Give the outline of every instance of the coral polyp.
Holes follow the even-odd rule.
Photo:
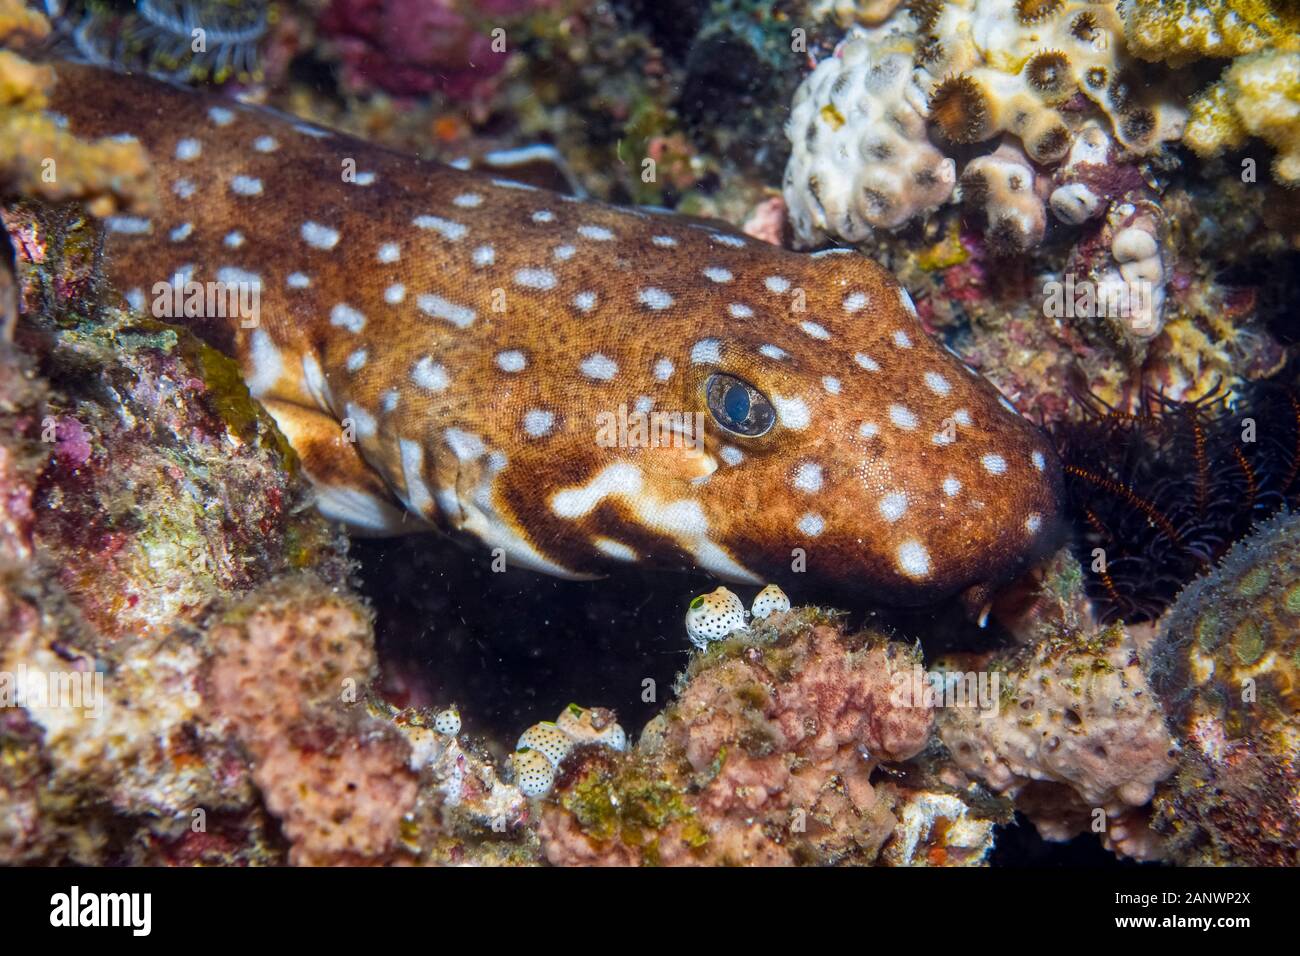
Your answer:
[[[1058,14],[1065,5],[1064,0],[1015,0],[1015,13],[1019,22],[1025,25],[1040,23]]]
[[[928,106],[930,118],[948,140],[960,144],[977,142],[987,138],[991,132],[990,119],[991,103],[985,92],[973,78],[968,75],[962,74],[948,77],[938,83],[931,92]]]
[[[1049,103],[1058,102],[1073,93],[1075,86],[1072,64],[1064,52],[1057,50],[1048,50],[1034,55],[1026,63],[1023,69],[1025,77],[1031,86]]]

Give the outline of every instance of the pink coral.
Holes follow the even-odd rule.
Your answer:
[[[397,846],[401,819],[415,805],[416,776],[408,767],[409,745],[390,725],[371,719],[357,703],[357,695],[372,678],[375,666],[367,616],[359,606],[305,579],[258,596],[247,617],[238,612],[212,636],[218,652],[212,668],[211,684],[215,702],[253,759],[253,777],[293,845],[290,862],[310,864],[390,861]]]
[[[850,636],[806,610],[776,614],[752,634],[728,641],[693,660],[675,702],[649,726],[629,756],[579,749],[562,763],[554,798],[543,805],[539,831],[548,861],[557,864],[591,863],[732,864],[787,865],[803,862],[872,862],[896,827],[890,801],[877,792],[871,777],[880,763],[905,760],[924,748],[933,722],[930,708],[892,699],[893,674],[916,664],[912,650],[873,634]]]

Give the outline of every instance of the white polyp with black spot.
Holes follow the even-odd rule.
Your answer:
[[[462,727],[459,712],[454,708],[449,708],[437,714],[434,721],[434,728],[437,732],[446,736],[456,736]]]
[[[699,648],[704,648],[711,642],[723,639],[746,627],[745,608],[739,597],[725,587],[720,587],[709,594],[699,596],[692,600],[685,617],[685,622],[689,640]]]
[[[765,619],[772,613],[788,611],[791,607],[791,602],[783,590],[774,584],[769,584],[760,591],[753,601],[751,608],[751,615],[756,621]]]

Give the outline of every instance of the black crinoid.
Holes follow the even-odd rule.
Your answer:
[[[1133,415],[1113,409],[1091,396],[1079,397],[1086,411],[1081,420],[1058,425],[1054,431],[1065,469],[1067,502],[1075,529],[1074,547],[1085,573],[1088,593],[1103,621],[1143,621],[1157,617],[1187,583],[1208,569],[1257,522],[1284,508],[1300,506],[1300,370],[1295,367],[1267,381],[1247,386],[1231,402],[1221,389],[1197,401],[1174,401],[1153,392],[1145,393]]]
[[[271,10],[266,0],[76,0],[58,5],[49,0],[47,6],[65,6],[60,19],[80,55],[91,62],[142,70],[173,80],[221,83],[231,79],[247,82],[260,76],[258,45],[268,31]]]

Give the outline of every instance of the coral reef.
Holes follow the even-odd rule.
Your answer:
[[[291,845],[289,863],[313,865],[391,861],[399,842],[402,820],[414,807],[418,777],[407,765],[409,749],[396,729],[346,705],[349,699],[355,705],[357,688],[370,684],[375,664],[365,611],[308,578],[308,583],[283,582],[273,591],[258,591],[246,605],[236,605],[208,636],[215,650],[210,673],[211,698],[217,713],[250,756],[251,777]]]
[[[1027,163],[1056,164],[1068,155],[1078,130],[1090,112],[1104,118],[1117,141],[1131,154],[1147,154],[1181,135],[1186,115],[1177,94],[1137,82],[1134,63],[1124,50],[1122,25],[1113,3],[1016,4],[1008,0],[964,0],[945,4],[917,4],[878,27],[851,31],[833,55],[820,63],[796,95],[787,131],[794,148],[784,186],[799,244],[812,246],[829,236],[852,242],[865,238],[872,229],[893,229],[944,204],[953,192],[957,159],[936,149],[927,134],[932,128],[953,148],[1011,134],[999,158],[975,157],[961,175],[974,186],[973,206],[984,211],[994,179],[1006,190],[1008,177],[1023,181],[1022,208],[1032,192],[1033,172]],[[989,220],[991,228],[1005,222],[1015,230],[1002,238],[1013,252],[1042,240],[1041,204]]]
[[[1274,177],[1280,182],[1292,185],[1300,182],[1300,50],[1278,50],[1270,49],[1238,58],[1226,69],[1221,79],[1200,93],[1191,103],[1189,120],[1183,141],[1201,156],[1209,157],[1243,146],[1248,137],[1258,137],[1274,148],[1276,154],[1271,167]]]
[[[562,762],[553,797],[542,805],[539,832],[547,859],[552,863],[763,864],[873,862],[897,825],[888,801],[877,792],[872,776],[880,763],[904,761],[925,747],[933,718],[928,707],[891,701],[892,675],[915,666],[916,653],[877,634],[848,635],[814,609],[773,614],[748,632],[720,642],[693,658],[669,707],[646,728],[636,746],[626,755],[590,749],[576,751]]]
[[[32,7],[0,0],[0,194],[21,273],[1,294],[0,422],[0,861],[10,864],[772,864],[983,865],[1016,810],[1052,842],[1090,831],[1117,857],[1200,865],[1300,865],[1295,687],[1300,627],[1300,405],[1295,388],[1295,252],[1299,247],[1300,13],[1285,0],[912,0],[721,0],[713,4],[563,0],[354,0],[272,5],[209,0],[71,3],[62,34],[87,56],[196,83],[254,84],[243,94],[396,147],[476,164],[538,139],[553,143],[590,193],[732,222],[772,245],[848,242],[890,267],[909,289],[922,325],[992,380],[1022,412],[1050,422],[1064,458],[1075,540],[992,598],[991,628],[970,634],[940,614],[852,634],[838,617],[764,587],[749,607],[724,587],[685,608],[690,657],[669,701],[631,747],[612,710],[571,706],[512,740],[513,731],[572,697],[615,705],[630,730],[650,714],[530,670],[531,684],[566,696],[491,700],[504,656],[468,691],[461,677],[420,682],[484,634],[457,617],[454,587],[410,627],[422,642],[408,660],[382,659],[346,539],[311,510],[312,495],[274,422],[247,396],[235,366],[184,331],[115,307],[101,280],[97,218],[150,213],[153,175],[140,145],[127,139],[76,140],[47,109],[54,78],[34,52],[51,28]],[[616,639],[681,643],[672,603],[620,617]],[[995,677],[994,708],[953,704],[952,692]],[[1271,183],[1248,174],[1262,143],[1273,151]],[[587,619],[628,611],[607,595]],[[194,24],[208,31],[206,52],[185,43]],[[790,157],[776,132],[788,102]],[[372,568],[367,597],[388,586]],[[544,631],[518,627],[521,648]],[[1110,309],[1137,288],[1150,297]]]
[[[1000,677],[997,713],[968,707],[943,707],[937,713],[937,732],[960,771],[979,779],[996,792],[1013,796],[1047,839],[1065,839],[1084,829],[1083,818],[1100,809],[1110,821],[1150,802],[1156,785],[1173,771],[1178,748],[1166,730],[1160,705],[1148,688],[1133,641],[1121,625],[1100,632],[1062,634],[1010,654],[978,658],[955,656],[936,662],[939,669],[959,673],[990,672]]]
[[[849,241],[899,270],[925,321],[996,384],[1024,412],[1057,421],[1081,414],[1067,396],[1082,389],[1132,413],[1147,386],[1192,401],[1223,387],[1234,391],[1277,370],[1285,356],[1275,334],[1258,320],[1256,287],[1278,284],[1282,236],[1294,235],[1287,199],[1253,187],[1253,176],[1228,164],[1199,166],[1162,147],[1180,140],[1207,157],[1241,146],[1252,131],[1278,148],[1275,172],[1282,176],[1297,128],[1289,62],[1295,48],[1281,27],[1291,14],[1267,4],[1197,4],[1219,12],[1167,22],[1188,37],[1214,18],[1261,24],[1258,43],[1235,42],[1241,55],[1220,82],[1187,104],[1199,78],[1190,70],[1173,70],[1133,38],[1136,20],[1165,17],[1161,4],[1072,3],[1016,4],[1006,0],[965,0],[946,4],[917,3],[896,9],[874,27],[852,27],[832,55],[821,59],[796,96],[787,134],[794,147],[784,186],[796,246]],[[909,177],[890,157],[927,157]],[[957,180],[934,193],[939,168]],[[1249,132],[1235,111],[1251,113]]]
[[[24,60],[14,49],[0,49],[0,196],[13,198],[20,195],[53,201],[84,199],[93,215],[107,216],[119,210],[135,211],[148,208],[152,200],[152,184],[147,157],[137,141],[105,138],[94,142],[83,142],[61,128],[57,118],[43,111],[56,78],[51,68]],[[0,1],[0,45],[17,48],[44,38],[49,33],[49,23],[17,0]]]
[[[328,580],[339,581],[346,570],[340,540],[305,508],[310,493],[286,466],[270,420],[254,406],[225,361],[183,334],[131,316],[71,314],[64,299],[63,326],[19,326],[18,342],[38,356],[8,349],[3,357],[4,527],[9,528],[3,560],[1,670],[38,680],[94,681],[93,708],[52,699],[3,712],[1,789],[15,812],[1,845],[7,862],[237,862],[275,859],[281,851],[274,823],[259,806],[234,743],[221,732],[204,702],[202,629],[214,606],[275,575],[311,564]],[[93,250],[87,221],[73,214],[71,222],[42,224],[45,288],[28,274],[28,302],[48,301],[79,288],[63,242],[85,255]],[[222,507],[228,493],[247,499],[241,509]],[[82,311],[93,304],[88,294],[77,301]]]
[[[1170,609],[1148,662],[1151,683],[1164,705],[1170,728],[1184,744],[1177,775],[1156,798],[1153,826],[1168,837],[1176,859],[1196,864],[1297,865],[1300,861],[1300,713],[1297,702],[1300,655],[1300,518],[1283,512],[1234,547],[1215,570],[1191,584]]]
[[[32,863],[530,862],[537,854],[523,825],[528,803],[516,789],[499,781],[486,754],[448,734],[446,715],[393,708],[371,695],[375,641],[368,614],[349,596],[346,541],[309,508],[311,496],[271,419],[250,398],[233,364],[180,330],[100,304],[93,279],[94,221],[67,207],[36,211],[25,207],[5,214],[26,253],[21,277],[27,313],[0,362],[0,669],[6,705],[0,715],[0,794],[6,807],[0,849],[6,863]]]

